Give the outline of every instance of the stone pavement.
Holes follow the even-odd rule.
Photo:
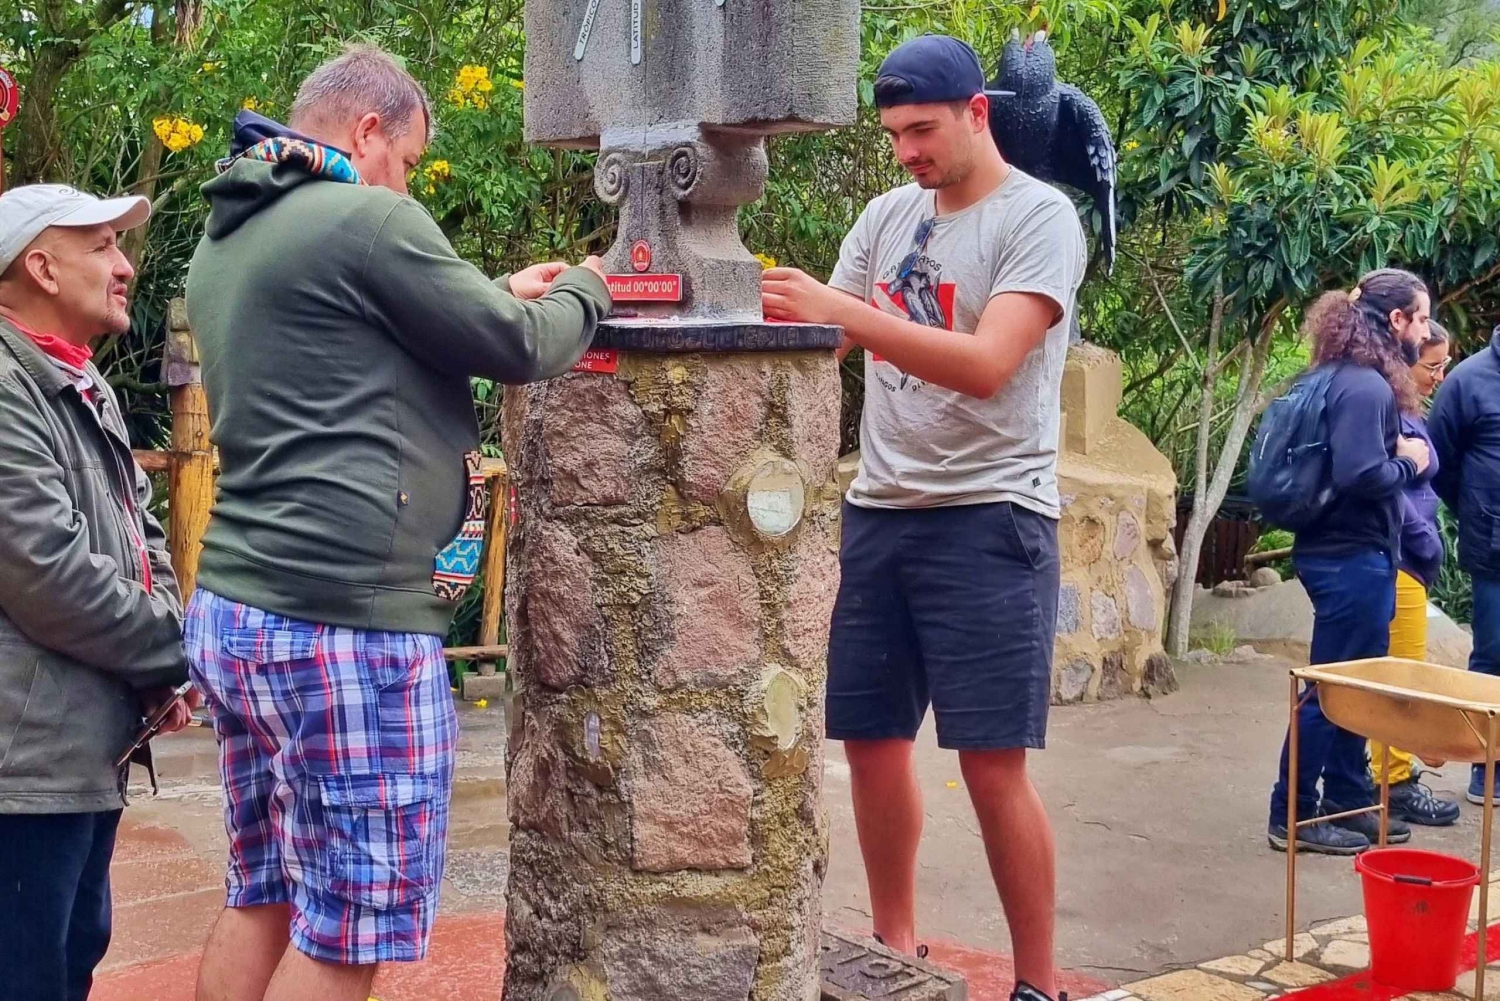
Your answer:
[[[163,794],[157,799],[138,789],[122,823],[112,871],[115,933],[90,1001],[192,1001],[201,947],[224,900],[223,867],[225,848],[212,734],[200,728],[158,741],[158,764]],[[507,868],[502,715],[497,707],[481,710],[467,705],[461,710],[462,728],[451,823],[448,871],[428,963],[384,969],[377,979],[375,995],[382,1001],[469,1001],[499,997],[504,955],[503,921],[504,885]]]
[[[1279,931],[1285,856],[1269,851],[1264,838],[1266,799],[1285,725],[1286,662],[1183,666],[1179,693],[1149,702],[1136,700],[1054,709],[1048,750],[1034,756],[1036,781],[1050,812],[1059,845],[1058,955],[1075,1001],[1176,972],[1199,971],[1235,988],[1222,997],[1161,990],[1131,995],[1144,1001],[1254,1001],[1252,981],[1284,988],[1268,975],[1273,962],[1242,976],[1197,966],[1227,955],[1248,956]],[[94,997],[106,1001],[188,1001],[198,952],[222,897],[223,840],[210,734],[196,730],[162,741],[163,796],[138,798],[126,815],[116,867],[117,934]],[[508,859],[501,712],[465,707],[448,877],[430,962],[383,973],[376,995],[382,1001],[497,998],[503,948],[501,917]],[[974,1001],[1005,1001],[1010,987],[1009,941],[955,757],[937,748],[930,729],[920,736],[916,762],[926,797],[927,825],[919,863],[919,926],[938,964],[966,972]],[[869,930],[868,902],[850,808],[847,767],[837,746],[829,745],[825,772],[832,847],[823,905],[831,925],[857,932]],[[1360,889],[1350,860],[1305,856],[1298,870],[1303,931],[1361,912]],[[1475,858],[1478,846],[1478,810],[1466,804],[1459,824],[1445,831],[1418,830],[1411,845]],[[1461,788],[1464,768],[1450,765],[1432,784],[1451,793]],[[1323,950],[1302,964],[1337,976],[1351,971],[1323,958]]]
[[[98,976],[90,1001],[192,1001],[202,943],[223,900],[222,874],[215,861],[196,848],[178,827],[199,828],[207,819],[202,805],[177,802],[173,819],[160,816],[159,805],[133,807],[122,828],[113,868],[116,937]],[[505,967],[503,896],[497,889],[497,875],[483,867],[499,861],[489,857],[482,826],[456,832],[448,879],[427,963],[389,966],[381,970],[372,993],[376,1001],[499,1001]],[[971,1001],[1006,1001],[1014,977],[1010,958],[956,943],[934,942],[931,962],[966,976]],[[1096,977],[1075,973],[1066,975],[1064,985],[1076,995],[1106,986]]]
[[[157,808],[135,807],[133,813],[151,813],[151,823],[131,815],[122,826],[113,870],[116,935],[109,954],[102,966],[90,1001],[192,1001],[201,947],[223,899],[222,872],[175,826],[157,826]],[[489,849],[472,847],[485,839],[481,827],[456,832],[448,880],[427,963],[387,966],[378,976],[372,993],[376,1001],[474,1001],[499,998],[505,970],[503,895],[495,892],[496,873],[484,871]],[[955,943],[934,942],[931,962],[965,975],[971,1001],[1006,1001],[1013,979],[1013,968],[1008,957]],[[1074,972],[1065,976],[1064,985],[1076,995],[1105,986],[1096,978]],[[198,806],[179,805],[192,811],[196,826]],[[180,826],[186,815],[179,812],[173,823]]]
[[[211,733],[194,729],[158,742],[158,765],[164,788],[159,799],[138,788],[122,824],[112,872],[115,907],[115,935],[90,1001],[192,1001],[202,944],[223,902],[222,860],[225,852]],[[378,1001],[498,1001],[504,976],[504,889],[508,866],[508,828],[504,795],[503,719],[498,707],[461,706],[461,740],[443,898],[427,963],[389,966],[379,973],[372,993]],[[1006,1001],[1014,978],[1010,958],[967,941],[932,941],[932,962],[966,976],[972,1001]],[[1064,986],[1076,996],[1105,988],[1107,981],[1085,972],[1066,973]],[[850,933],[867,932],[867,924],[847,924]]]
[[[1297,934],[1293,941],[1294,961],[1285,960],[1285,938],[1277,938],[1245,953],[1201,962],[1195,968],[1164,973],[1097,994],[1081,1001],[1259,1001],[1276,998],[1292,1001],[1452,1001],[1474,997],[1478,901],[1476,893],[1471,912],[1463,969],[1454,991],[1443,993],[1405,992],[1375,983],[1369,978],[1370,950],[1365,916],[1359,915],[1319,924]],[[1500,998],[1500,964],[1488,966],[1485,998]],[[1488,945],[1492,958],[1500,945],[1500,917],[1489,921]],[[1491,873],[1491,894],[1500,890],[1500,869]]]

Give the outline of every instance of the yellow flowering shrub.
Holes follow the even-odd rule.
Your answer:
[[[459,70],[453,86],[448,93],[448,99],[455,107],[462,108],[470,105],[480,110],[487,109],[489,100],[488,95],[495,88],[487,67],[476,65],[465,65]]]
[[[424,168],[411,171],[407,176],[408,183],[416,182],[424,194],[431,195],[435,193],[437,184],[451,180],[453,175],[450,163],[444,159],[439,159],[433,161]]]
[[[162,116],[153,120],[153,131],[161,143],[171,152],[180,152],[197,144],[205,137],[203,127],[179,117]]]
[[[260,102],[253,96],[247,96],[242,103],[242,109],[253,111],[258,111],[261,106]]]
[[[768,270],[777,266],[777,259],[770,255],[762,253],[757,253],[753,256],[761,263],[763,270]]]

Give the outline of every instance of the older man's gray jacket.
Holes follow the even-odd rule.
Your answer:
[[[131,742],[140,719],[142,691],[187,680],[187,666],[181,643],[181,599],[166,555],[164,533],[147,511],[150,483],[133,459],[116,399],[96,370],[88,368],[103,392],[98,416],[69,378],[28,338],[0,319],[0,813],[70,813],[117,809],[124,805],[125,774],[112,764]],[[148,591],[135,536],[148,548],[152,582]]]

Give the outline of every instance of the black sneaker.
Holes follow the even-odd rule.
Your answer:
[[[1010,997],[1010,1001],[1054,1001],[1049,997],[1039,990],[1023,982],[1019,982]],[[1068,1001],[1068,995],[1064,992],[1059,994],[1057,1001]]]
[[[1344,856],[1361,854],[1372,846],[1368,837],[1325,822],[1300,828],[1297,834],[1297,851]],[[1270,824],[1268,828],[1268,841],[1273,849],[1285,852],[1288,847],[1287,827],[1283,824]]]
[[[1365,813],[1327,822],[1344,830],[1360,834],[1372,845],[1379,844],[1379,813]],[[1411,839],[1411,829],[1392,810],[1387,829],[1387,844],[1403,844]],[[1325,799],[1322,806],[1322,815],[1343,813],[1346,808]]]
[[[1419,781],[1421,775],[1413,775],[1411,779],[1389,786],[1389,804],[1392,817],[1423,826],[1443,827],[1452,825],[1460,817],[1460,806],[1454,801],[1437,797],[1429,787]]]

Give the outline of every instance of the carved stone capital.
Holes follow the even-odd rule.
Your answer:
[[[762,134],[738,130],[716,130],[693,123],[671,123],[646,129],[604,130],[594,184],[601,201],[620,207],[618,239],[605,258],[611,273],[631,273],[631,249],[641,242],[650,247],[649,273],[682,274],[682,303],[618,303],[615,316],[746,322],[760,322],[759,263],[742,244],[737,227],[737,208],[758,199],[764,191],[769,166]]]

